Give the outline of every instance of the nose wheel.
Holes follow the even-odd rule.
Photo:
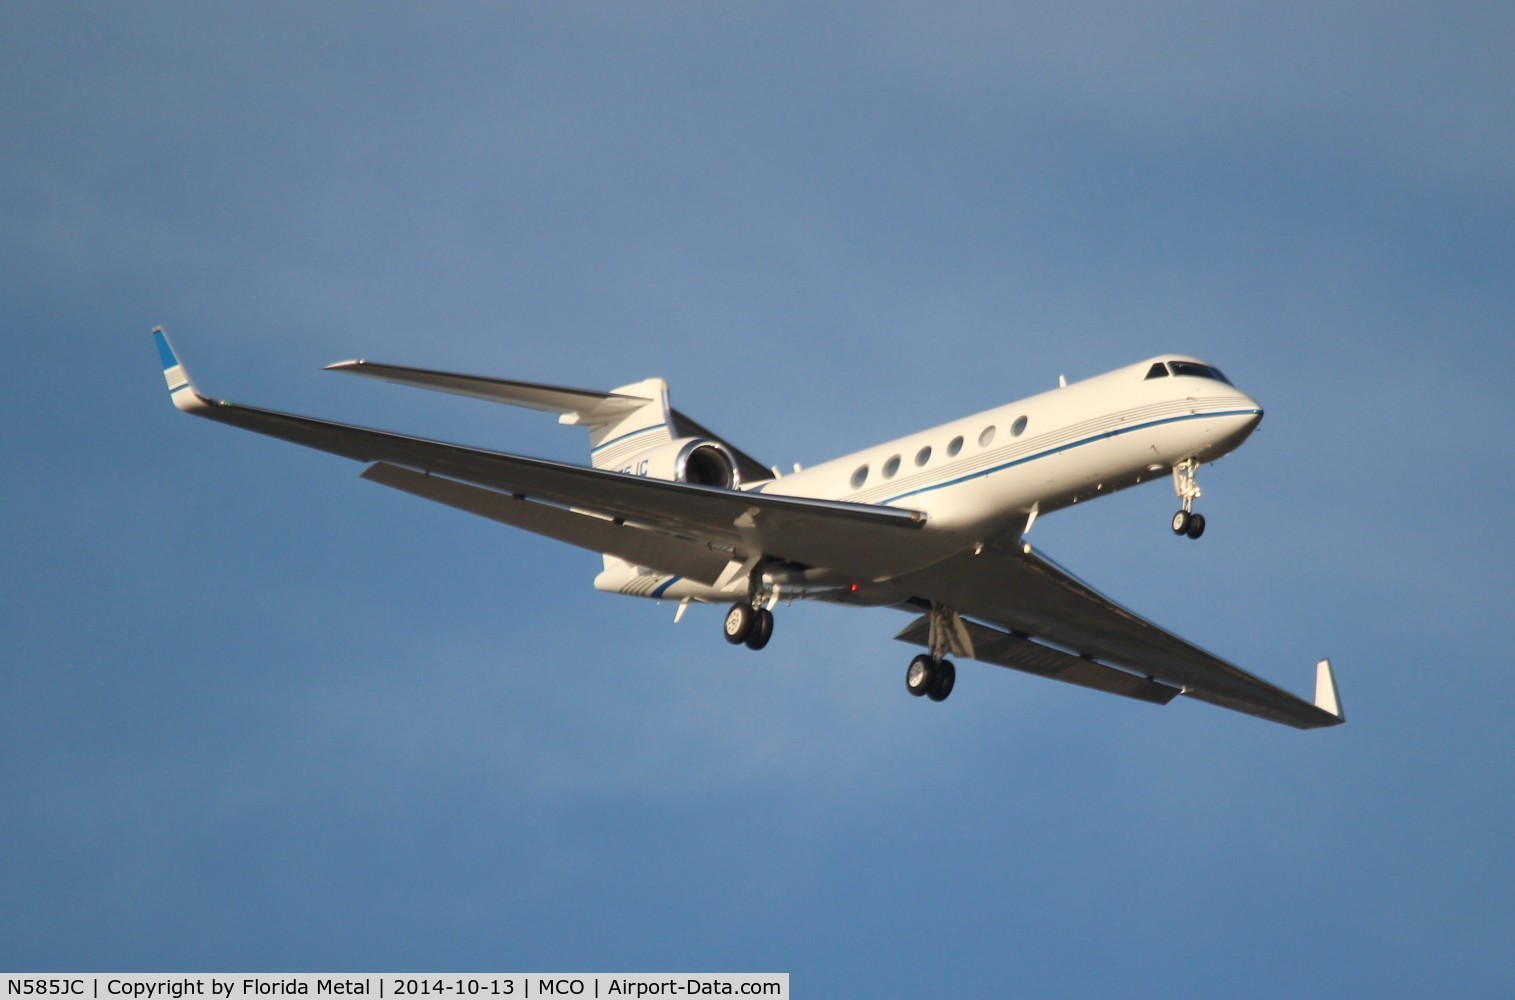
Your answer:
[[[1174,533],[1181,536],[1186,536],[1192,539],[1197,539],[1204,533],[1206,522],[1203,515],[1185,510],[1180,510],[1174,514],[1171,526]]]
[[[1198,539],[1204,532],[1206,523],[1203,515],[1193,512],[1193,501],[1202,496],[1202,492],[1196,481],[1197,471],[1200,464],[1197,459],[1189,458],[1173,467],[1174,489],[1181,503],[1181,509],[1174,514],[1171,523],[1171,528],[1175,535]]]

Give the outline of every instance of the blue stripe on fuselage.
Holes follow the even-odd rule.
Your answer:
[[[1168,424],[1197,419],[1262,414],[1262,409],[1249,409],[1189,414],[1155,420],[1096,434],[1079,440],[958,477],[951,480],[922,487],[881,501],[884,506],[909,497],[952,486],[1093,443],[1128,433]]]

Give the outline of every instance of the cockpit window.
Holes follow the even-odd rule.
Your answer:
[[[1229,381],[1218,369],[1199,363],[1183,361],[1170,361],[1168,365],[1174,375],[1182,377],[1195,377],[1211,379],[1230,385]],[[1150,373],[1148,377],[1153,377]]]
[[[1169,373],[1165,364],[1161,362],[1157,362],[1152,365],[1145,377],[1148,380],[1167,377]]]

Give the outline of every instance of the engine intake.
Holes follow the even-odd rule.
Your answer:
[[[675,478],[680,482],[734,489],[740,484],[735,457],[720,442],[693,440],[681,449],[675,463]]]
[[[691,484],[736,489],[740,483],[737,459],[724,444],[710,439],[683,438],[655,447],[631,459],[619,471],[630,474]]]

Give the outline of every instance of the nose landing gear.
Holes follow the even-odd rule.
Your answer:
[[[1192,508],[1194,500],[1202,496],[1202,492],[1196,481],[1197,470],[1200,464],[1197,459],[1191,457],[1174,466],[1173,473],[1175,491],[1181,503],[1181,509],[1174,514],[1170,525],[1175,535],[1186,536],[1192,539],[1198,539],[1204,533],[1206,522],[1203,515],[1193,512]]]
[[[1204,533],[1206,521],[1203,515],[1183,510],[1174,513],[1171,525],[1173,532],[1177,535],[1185,535],[1192,539],[1197,539]]]

